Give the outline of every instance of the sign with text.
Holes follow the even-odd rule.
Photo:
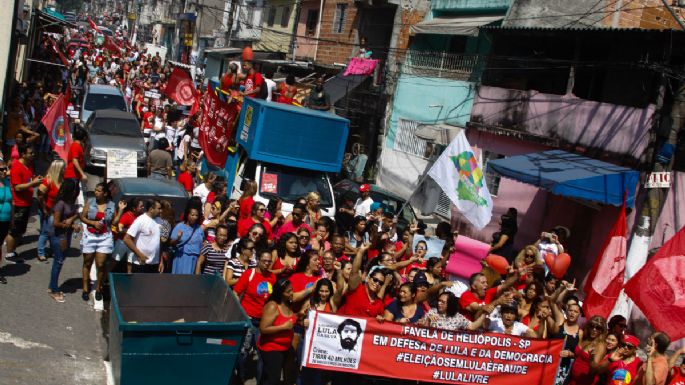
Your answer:
[[[150,98],[154,99],[158,99],[161,98],[161,94],[158,89],[153,89],[144,92],[144,96]]]
[[[118,178],[133,177],[137,177],[137,153],[134,151],[111,150],[107,151],[106,166],[108,180]]]
[[[199,142],[201,147],[204,152],[206,160],[211,164],[218,167],[223,168],[225,164],[233,138],[235,125],[241,108],[241,103],[233,99],[229,103],[221,101],[213,90],[208,90],[205,95],[202,111],[202,122],[200,127]]]
[[[645,188],[671,188],[671,172],[653,172],[649,174],[645,183]]]
[[[381,323],[372,318],[342,316],[318,312],[310,312],[304,352],[304,365],[313,368],[411,380],[419,382],[506,385],[549,384],[553,383],[559,362],[563,339],[543,340],[523,338],[504,334],[455,332],[413,325],[405,325],[389,322]]]

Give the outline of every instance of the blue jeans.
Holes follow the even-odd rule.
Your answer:
[[[247,380],[247,369],[251,356],[253,350],[257,351],[258,355],[258,362],[256,370],[256,378],[259,384],[261,380],[263,364],[259,351],[256,347],[256,344],[259,338],[260,334],[259,324],[260,320],[252,318],[251,320],[252,324],[247,333],[242,347],[240,353],[238,361],[238,372],[239,376],[243,381]]]
[[[50,240],[51,248],[53,252],[53,261],[50,280],[49,289],[55,292],[59,291],[59,277],[65,257],[65,253],[66,252],[62,251],[61,242],[65,240],[66,234],[60,235],[54,235],[50,236]]]
[[[47,224],[49,217],[45,215],[42,209],[39,209],[40,230],[38,239],[37,254],[39,256],[46,256],[46,246],[49,241],[48,228]]]

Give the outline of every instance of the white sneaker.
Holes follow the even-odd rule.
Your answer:
[[[100,300],[98,300],[94,292],[92,297],[93,299],[93,309],[96,311],[103,311],[104,309],[104,301],[101,296]]]

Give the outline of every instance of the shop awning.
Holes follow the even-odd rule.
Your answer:
[[[508,178],[539,187],[558,195],[620,206],[623,201],[624,192],[627,193],[627,207],[633,207],[640,172],[634,170],[560,150],[551,150],[543,152],[515,156],[489,161],[487,165],[488,169]]]
[[[75,29],[79,27],[77,25],[66,20],[64,16],[60,13],[48,8],[44,10],[40,10],[36,9],[35,11],[42,28],[51,32],[62,33],[61,28],[66,27],[73,28]]]
[[[504,15],[460,15],[458,16],[448,16],[436,17],[430,20],[423,21],[412,26],[410,30],[411,35],[420,34],[440,34],[449,35],[478,36],[478,28],[486,25],[500,21],[504,19]]]

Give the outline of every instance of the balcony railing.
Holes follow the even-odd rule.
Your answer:
[[[473,54],[456,54],[444,52],[408,50],[406,54],[402,72],[419,76],[446,78],[465,80],[469,80],[474,72],[484,64],[484,57]]]

